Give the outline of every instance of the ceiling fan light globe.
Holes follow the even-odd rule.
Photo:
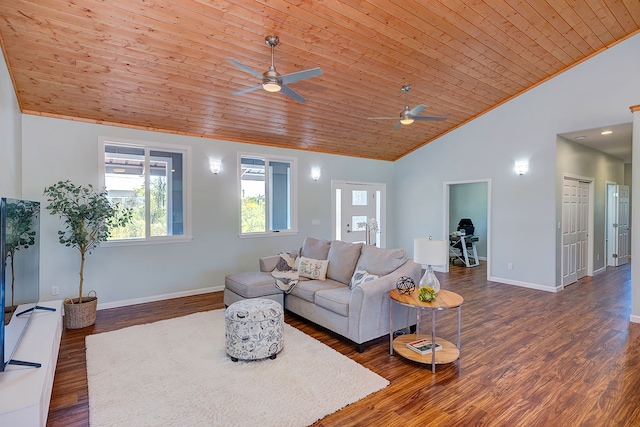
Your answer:
[[[281,90],[281,86],[276,82],[264,82],[262,86],[264,90],[268,91],[269,92],[278,92]]]
[[[401,118],[400,122],[401,124],[406,125],[410,124],[414,122],[414,119],[410,117],[404,117],[406,118]]]

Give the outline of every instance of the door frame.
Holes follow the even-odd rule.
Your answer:
[[[589,188],[588,222],[587,255],[587,276],[593,276],[593,266],[594,230],[594,215],[595,179],[592,177],[587,177],[569,173],[562,173],[562,186],[564,183],[565,179],[581,181],[587,183]],[[561,213],[561,221],[559,245],[560,259],[561,262],[560,269],[561,290],[565,286],[562,282],[562,273],[564,269],[565,262],[563,254],[563,242],[562,231],[564,228],[564,218]],[[560,201],[562,207],[564,198],[563,192]]]
[[[380,206],[380,218],[376,218],[380,231],[379,237],[380,247],[385,249],[386,245],[387,224],[386,223],[387,216],[386,195],[386,183],[364,182],[355,181],[335,180],[331,179],[331,231],[332,239],[336,239],[336,195],[335,193],[337,189],[347,185],[369,186],[373,189],[380,192],[380,196],[379,200]]]
[[[487,253],[486,257],[487,275],[487,281],[491,276],[491,233],[492,216],[491,212],[492,200],[492,182],[490,178],[486,179],[481,179],[454,181],[443,181],[443,231],[442,236],[447,242],[447,251],[449,247],[448,241],[449,237],[449,228],[450,224],[449,220],[450,204],[450,189],[451,185],[481,183],[487,183]],[[448,273],[449,271],[449,263],[447,263],[441,271]]]

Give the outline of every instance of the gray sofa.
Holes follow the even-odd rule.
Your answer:
[[[275,278],[271,275],[280,260],[279,255],[260,258],[260,272],[246,272],[227,275],[225,280],[224,301],[227,306],[238,300],[257,297],[272,299],[282,303],[285,309],[328,329],[354,342],[358,351],[364,351],[366,342],[389,334],[390,299],[389,294],[400,277],[409,276],[417,285],[421,275],[421,266],[407,258],[405,249],[383,249],[368,245],[315,239],[308,237],[295,253],[301,259],[314,262],[327,260],[322,264],[327,267],[325,280],[303,277],[304,265],[300,268],[300,280],[290,292],[286,294],[277,288]],[[394,330],[410,327],[416,323],[416,310],[393,303],[393,324]],[[357,269],[360,273],[353,276]]]

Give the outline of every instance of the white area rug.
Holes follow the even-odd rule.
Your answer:
[[[86,349],[91,427],[114,426],[199,426],[306,426],[387,386],[390,382],[311,337],[285,324],[284,347],[275,360],[231,362],[225,351],[224,310],[215,310],[86,337]]]

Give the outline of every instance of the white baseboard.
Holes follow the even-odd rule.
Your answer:
[[[221,285],[212,287],[204,288],[159,295],[126,300],[118,301],[107,303],[98,303],[97,310],[107,309],[120,307],[138,304],[158,301],[195,295],[213,292],[223,291],[225,286]]]
[[[490,281],[512,285],[533,289],[556,293],[562,290],[563,288],[562,286],[558,287],[554,286],[549,286],[532,283],[517,281],[493,276],[488,279]]]
[[[636,315],[631,315],[630,317],[630,321],[633,323],[640,323],[640,316]]]

